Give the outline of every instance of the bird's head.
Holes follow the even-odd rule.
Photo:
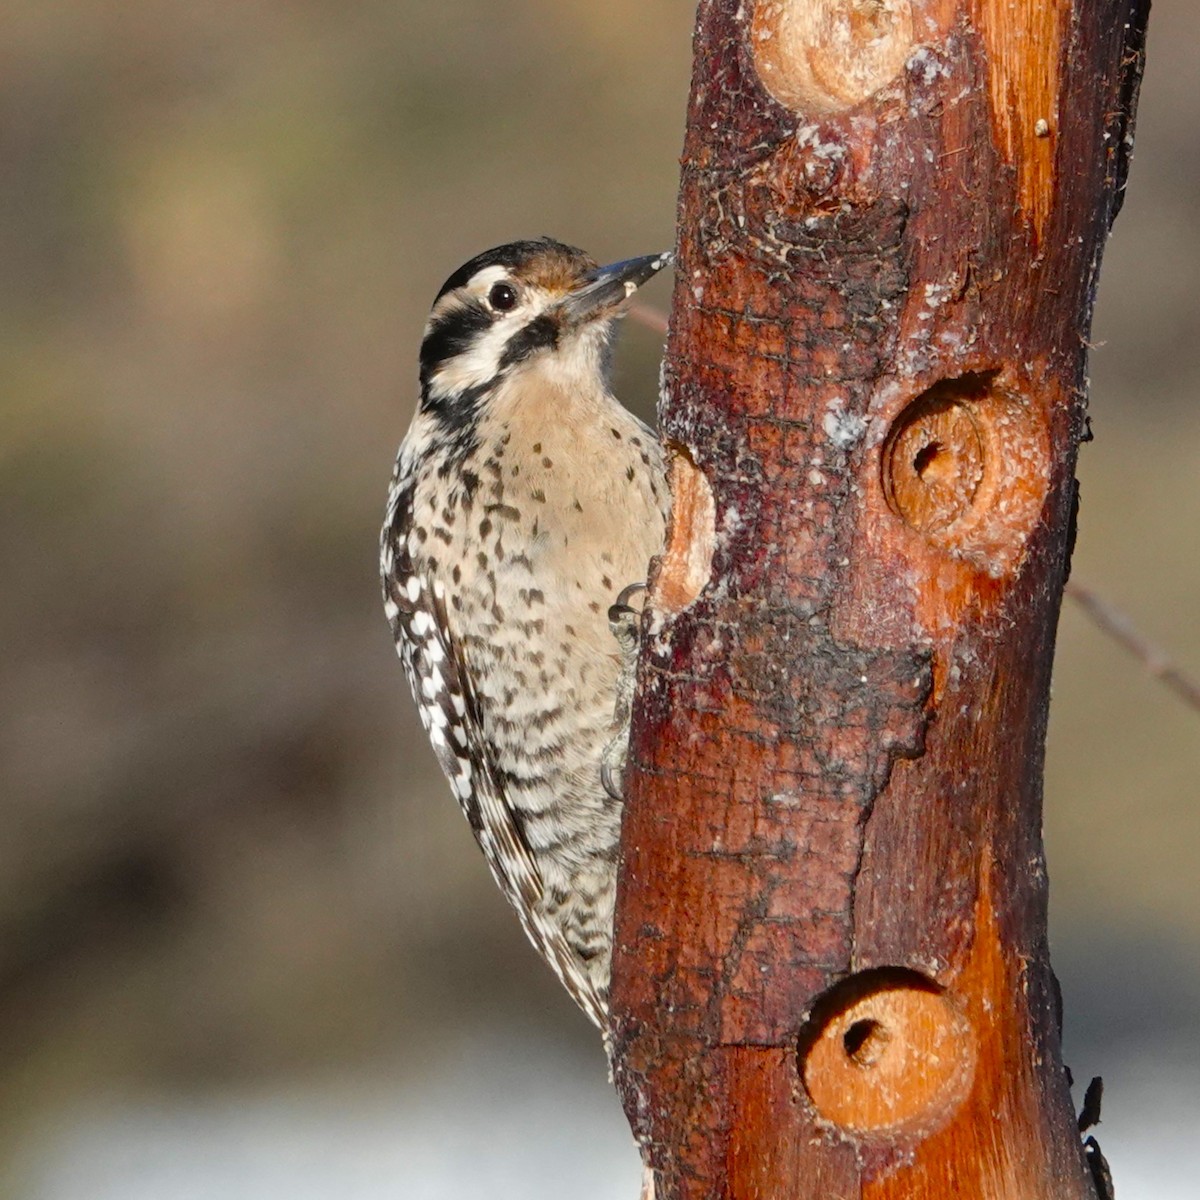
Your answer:
[[[453,422],[466,418],[492,390],[521,371],[534,367],[560,377],[565,386],[602,381],[606,360],[605,350],[616,318],[634,290],[673,260],[669,251],[600,267],[584,252],[548,238],[508,243],[472,258],[451,275],[438,294],[424,331],[420,354],[421,404]]]

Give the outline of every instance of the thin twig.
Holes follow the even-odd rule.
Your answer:
[[[635,302],[628,305],[627,312],[630,318],[647,328],[660,335],[665,336],[668,329],[668,320],[666,314],[654,307],[639,302]]]
[[[1141,634],[1126,615],[1087,586],[1075,580],[1069,580],[1065,591],[1084,611],[1099,628],[1124,647],[1138,659],[1149,673],[1158,679],[1188,705],[1200,712],[1200,684],[1174,663],[1166,652]]]

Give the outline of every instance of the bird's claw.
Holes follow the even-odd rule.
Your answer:
[[[623,801],[623,777],[626,764],[628,743],[628,731],[622,731],[608,743],[603,753],[600,770],[601,782],[607,794],[613,799],[619,801]]]
[[[607,793],[615,800],[623,800],[623,779],[627,755],[630,717],[635,684],[641,613],[639,609],[633,607],[628,603],[638,592],[645,591],[645,584],[640,582],[624,587],[608,611],[609,626],[620,652],[620,669],[614,707],[613,722],[616,733],[603,752],[601,766],[601,781]]]

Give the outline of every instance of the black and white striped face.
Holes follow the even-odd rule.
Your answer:
[[[456,428],[468,423],[488,393],[524,366],[553,355],[551,362],[563,372],[602,374],[606,347],[618,309],[638,286],[671,260],[669,255],[651,256],[601,269],[582,251],[550,239],[515,242],[488,251],[469,261],[449,278],[439,294],[426,325],[420,355],[421,406]]]

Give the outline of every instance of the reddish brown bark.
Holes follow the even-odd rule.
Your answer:
[[[1069,553],[1075,453],[1084,425],[1086,339],[1101,248],[1123,185],[1147,4],[1137,0],[709,0],[700,6],[680,203],[679,266],[666,363],[663,435],[675,451],[675,519],[647,618],[628,778],[613,994],[615,1067],[626,1110],[668,1198],[1081,1198],[1093,1195],[1061,1062],[1055,990],[1046,947],[1046,884],[1040,828],[1042,759],[1054,631]]]

